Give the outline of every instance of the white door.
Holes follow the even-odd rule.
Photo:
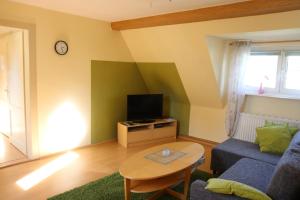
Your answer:
[[[8,99],[10,104],[11,124],[11,135],[10,140],[13,145],[26,155],[26,137],[25,114],[25,106],[24,83],[24,72],[23,35],[23,31],[18,31],[10,34],[8,41]]]
[[[10,137],[10,129],[11,131],[10,124],[10,112],[8,99],[7,92],[7,39],[3,37],[1,38],[0,39],[0,133],[4,134],[9,137]]]

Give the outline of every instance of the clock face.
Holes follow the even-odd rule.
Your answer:
[[[66,42],[64,41],[60,41],[62,40],[58,41],[55,43],[55,50],[57,54],[61,55],[65,55],[68,51],[68,46]]]

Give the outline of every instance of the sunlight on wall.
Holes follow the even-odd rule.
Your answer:
[[[69,102],[65,102],[60,106],[50,115],[48,119],[45,133],[42,134],[41,141],[41,150],[48,153],[52,153],[71,149],[78,146],[80,144],[87,133],[87,128],[86,123],[81,114],[73,103]]]
[[[17,181],[16,184],[24,190],[28,190],[39,183],[65,167],[76,160],[79,156],[77,153],[73,152],[68,152],[47,164],[36,170],[22,178]]]

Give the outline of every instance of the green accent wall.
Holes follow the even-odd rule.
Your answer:
[[[189,129],[190,105],[190,103],[186,93],[180,77],[175,64],[173,63],[137,63],[139,70],[150,93],[164,93],[164,112],[166,116],[172,117],[178,120],[179,134],[182,135],[188,135]]]
[[[126,121],[126,100],[127,94],[141,94],[148,93],[148,91],[145,84],[135,63],[127,62],[96,61],[92,61],[91,64],[91,142],[95,143],[116,138],[117,130],[117,121]]]
[[[91,64],[91,142],[95,143],[116,138],[117,136],[117,121],[126,121],[126,98],[128,94],[164,93],[164,115],[168,117],[172,117],[178,120],[178,133],[182,135],[187,135],[189,130],[190,104],[179,75],[175,64],[171,63],[142,63],[126,62],[104,61],[92,61]]]

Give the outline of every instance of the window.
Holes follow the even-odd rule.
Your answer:
[[[244,83],[248,92],[257,92],[261,85],[265,93],[269,94],[298,95],[300,96],[300,51],[277,50],[261,51],[253,50],[249,58],[246,69]]]
[[[288,52],[286,58],[287,58],[286,63],[286,76],[285,81],[284,88],[290,90],[296,90],[300,91],[300,52]]]

